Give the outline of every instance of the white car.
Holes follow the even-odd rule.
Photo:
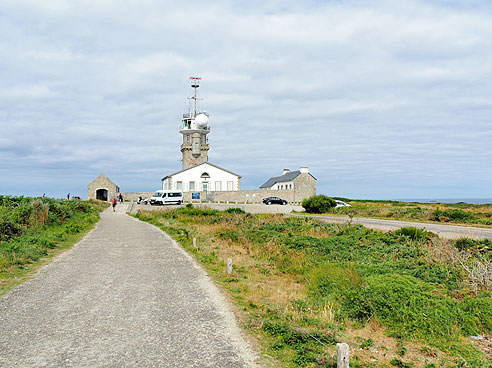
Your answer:
[[[340,200],[335,200],[336,204],[335,208],[344,207],[351,207],[351,205],[344,202]]]

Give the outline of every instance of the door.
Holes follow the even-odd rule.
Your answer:
[[[104,189],[97,189],[96,192],[96,199],[98,200],[107,201],[108,199],[108,190]]]

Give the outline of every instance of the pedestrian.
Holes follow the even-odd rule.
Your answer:
[[[120,192],[119,197],[120,203],[123,203],[123,196]]]
[[[45,198],[45,193],[43,193],[42,198]]]
[[[68,193],[67,196],[67,200],[70,200],[70,193]]]
[[[115,212],[115,208],[117,203],[116,197],[113,197],[112,203],[113,211],[114,212]]]

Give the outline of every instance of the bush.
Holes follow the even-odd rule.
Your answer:
[[[21,229],[11,220],[7,218],[1,218],[0,221],[0,241],[6,241],[12,238],[21,234]]]
[[[403,227],[393,232],[397,235],[399,235],[408,237],[413,240],[425,240],[429,238],[430,233],[424,230],[414,227]]]
[[[462,301],[446,296],[446,289],[438,289],[435,285],[423,282],[411,276],[386,274],[388,275],[369,276],[365,278],[366,285],[362,288],[349,290],[344,299],[343,307],[350,317],[362,321],[374,318],[387,325],[391,330],[401,332],[404,337],[422,338],[426,340],[444,341],[472,334],[490,332],[492,320],[491,307],[492,299],[488,297],[478,298],[466,298]]]
[[[239,208],[229,208],[224,211],[224,212],[228,213],[237,214],[244,214],[246,213],[243,209]]]
[[[444,210],[436,209],[432,216],[432,220],[442,222],[446,222],[450,221],[457,222],[471,222],[475,220],[475,216],[471,213],[458,209],[448,210]]]
[[[325,213],[336,206],[335,200],[324,195],[316,195],[306,199],[302,201],[302,206],[307,213]]]

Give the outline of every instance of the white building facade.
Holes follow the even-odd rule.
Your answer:
[[[312,176],[309,172],[309,169],[306,167],[301,167],[300,169],[295,171],[291,171],[288,169],[283,169],[282,175],[277,177],[272,177],[265,183],[259,189],[270,190],[294,190],[296,185],[296,179],[302,174],[308,174]]]
[[[204,162],[169,175],[163,178],[162,179],[162,190],[180,190],[184,192],[209,192],[232,191],[236,191],[240,190],[240,180],[241,176],[238,175],[208,162]]]

